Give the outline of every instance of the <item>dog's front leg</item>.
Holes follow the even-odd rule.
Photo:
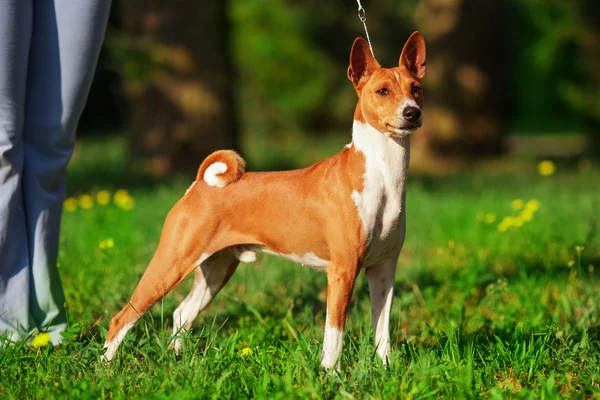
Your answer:
[[[322,356],[321,359],[321,365],[328,370],[334,367],[340,371],[340,361],[343,342],[342,337],[349,305],[358,270],[358,266],[356,262],[352,263],[337,263],[333,261],[328,266],[326,271],[328,280],[327,301],[327,313]]]
[[[375,267],[366,268],[366,273],[369,286],[373,327],[375,338],[375,344],[377,348],[377,353],[385,365],[389,364],[390,349],[390,328],[389,324],[393,295],[394,278],[396,269],[397,256]]]

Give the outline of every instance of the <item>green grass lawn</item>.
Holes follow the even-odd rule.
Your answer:
[[[195,323],[180,361],[168,349],[173,311],[186,294],[191,282],[185,281],[147,314],[128,335],[114,362],[107,367],[99,361],[109,320],[125,304],[154,251],[165,215],[190,184],[193,176],[154,182],[126,165],[120,143],[117,139],[86,139],[79,145],[70,168],[69,196],[92,195],[95,203],[88,210],[80,206],[64,213],[59,264],[66,294],[70,326],[62,347],[36,349],[20,344],[0,350],[0,398],[247,398],[494,398],[600,398],[600,235],[599,165],[582,170],[561,163],[550,177],[538,175],[537,163],[519,159],[519,170],[478,172],[478,167],[456,176],[434,178],[409,176],[407,208],[407,239],[399,261],[391,323],[393,348],[391,365],[384,369],[375,355],[366,280],[361,274],[355,289],[348,320],[340,376],[325,373],[319,365],[325,315],[326,275],[264,254],[255,264],[242,264],[229,283]],[[106,205],[98,204],[96,195],[102,190],[114,192],[126,188],[135,202],[122,208],[112,200]]]

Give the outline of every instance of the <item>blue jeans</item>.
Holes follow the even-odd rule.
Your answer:
[[[61,341],[60,333],[66,326],[65,302],[56,263],[58,251],[60,222],[66,185],[66,167],[74,146],[76,128],[88,94],[106,26],[111,0],[1,0],[0,5],[0,333],[7,335],[11,340],[26,340],[36,330],[49,332],[53,345]]]

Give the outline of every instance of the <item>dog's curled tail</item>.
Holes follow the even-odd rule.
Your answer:
[[[219,150],[209,155],[202,163],[199,168],[196,180],[205,182],[210,186],[219,187],[223,187],[240,179],[244,173],[246,164],[242,157],[236,152],[232,150]]]

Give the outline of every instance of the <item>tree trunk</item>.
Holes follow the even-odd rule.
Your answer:
[[[118,47],[124,48],[125,91],[131,110],[131,120],[127,129],[129,154],[135,158],[140,158],[154,175],[161,176],[177,171],[195,171],[204,157],[215,149],[236,147],[237,129],[232,93],[233,79],[233,69],[230,57],[229,29],[226,11],[227,0],[205,0],[201,2],[150,0],[128,0],[120,2],[123,34]]]
[[[508,85],[510,58],[505,50],[508,41],[500,24],[502,17],[501,2],[469,0],[423,0],[416,12],[416,24],[422,31],[427,42],[427,71],[424,82],[425,88],[425,126],[415,136],[413,143],[413,166],[420,168],[447,168],[448,161],[493,156],[504,151],[508,124],[507,114],[511,89]]]

